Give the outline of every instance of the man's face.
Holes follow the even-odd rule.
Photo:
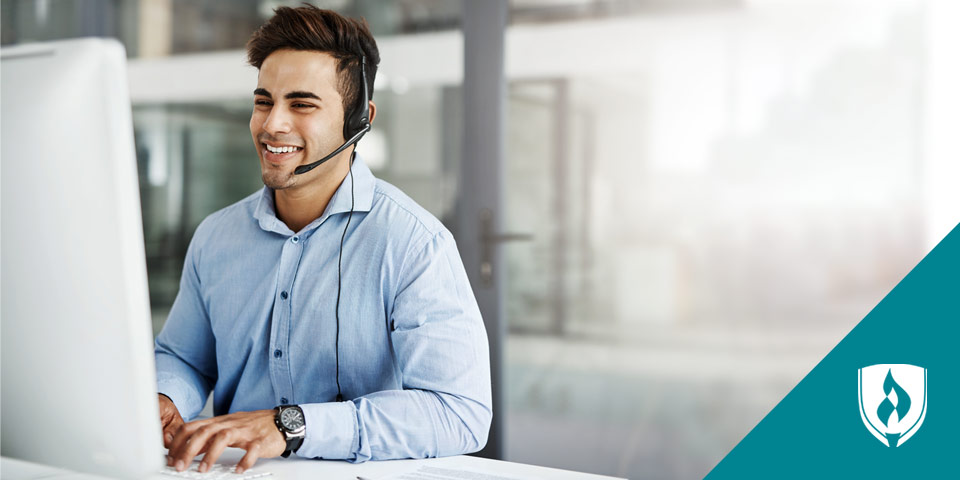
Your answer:
[[[262,63],[254,101],[255,105],[250,122],[250,130],[258,152],[264,184],[276,190],[290,188],[308,184],[313,180],[321,177],[338,163],[336,157],[303,175],[294,175],[295,167],[316,161],[333,151],[344,142],[343,133],[344,114],[341,96],[336,87],[337,80],[335,59],[328,53],[288,50],[273,51]],[[274,153],[273,149],[292,150]],[[349,155],[349,150],[341,153]]]

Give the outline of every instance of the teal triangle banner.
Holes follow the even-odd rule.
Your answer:
[[[960,345],[960,226],[952,230],[846,337],[705,477],[709,480],[753,478],[858,478],[869,479],[960,478]]]

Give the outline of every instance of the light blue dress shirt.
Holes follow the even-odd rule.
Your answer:
[[[492,416],[489,355],[485,328],[452,235],[439,221],[395,187],[376,178],[358,156],[353,165],[355,205],[343,246],[339,352],[341,388],[346,401],[336,402],[335,368],[337,265],[340,242],[351,206],[351,177],[341,183],[322,216],[295,233],[276,217],[272,190],[267,188],[208,216],[197,229],[188,248],[179,291],[167,321],[155,343],[159,392],[169,396],[187,421],[199,414],[212,388],[215,414],[273,408],[280,404],[299,404],[305,413],[306,435],[298,456],[355,461],[443,456],[477,451],[485,445]]]

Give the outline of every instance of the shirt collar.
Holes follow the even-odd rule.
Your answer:
[[[351,200],[351,177],[349,173],[338,187],[328,204],[323,214],[305,227],[303,231],[310,230],[320,225],[327,218],[332,215],[350,212],[353,201],[353,212],[370,212],[372,205],[376,181],[375,177],[359,155],[355,155],[351,170],[353,178],[353,196]],[[277,216],[274,201],[274,190],[264,185],[253,215],[263,230],[288,235],[294,234]]]
[[[353,212],[369,212],[372,206],[376,180],[371,171],[359,155],[355,155],[352,167],[353,197],[351,199],[351,174],[346,176],[329,202],[321,219],[333,214],[350,212],[351,208],[351,202],[353,202]]]

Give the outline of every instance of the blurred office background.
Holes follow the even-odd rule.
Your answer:
[[[504,245],[506,276],[503,350],[503,455],[507,460],[634,478],[695,478],[704,476],[960,219],[960,148],[957,141],[960,42],[958,6],[948,1],[597,0],[511,0],[505,46],[507,91],[505,107],[504,231],[524,234]],[[257,71],[244,65],[244,42],[276,6],[300,3],[275,0],[2,0],[2,43],[8,44],[92,35],[118,37],[127,47],[154,328],[159,332],[176,292],[186,246],[203,217],[262,186],[248,125]],[[463,97],[463,3],[444,0],[330,0],[311,3],[368,19],[384,57],[374,95],[381,114],[359,148],[376,175],[400,187],[457,233],[460,179]]]

